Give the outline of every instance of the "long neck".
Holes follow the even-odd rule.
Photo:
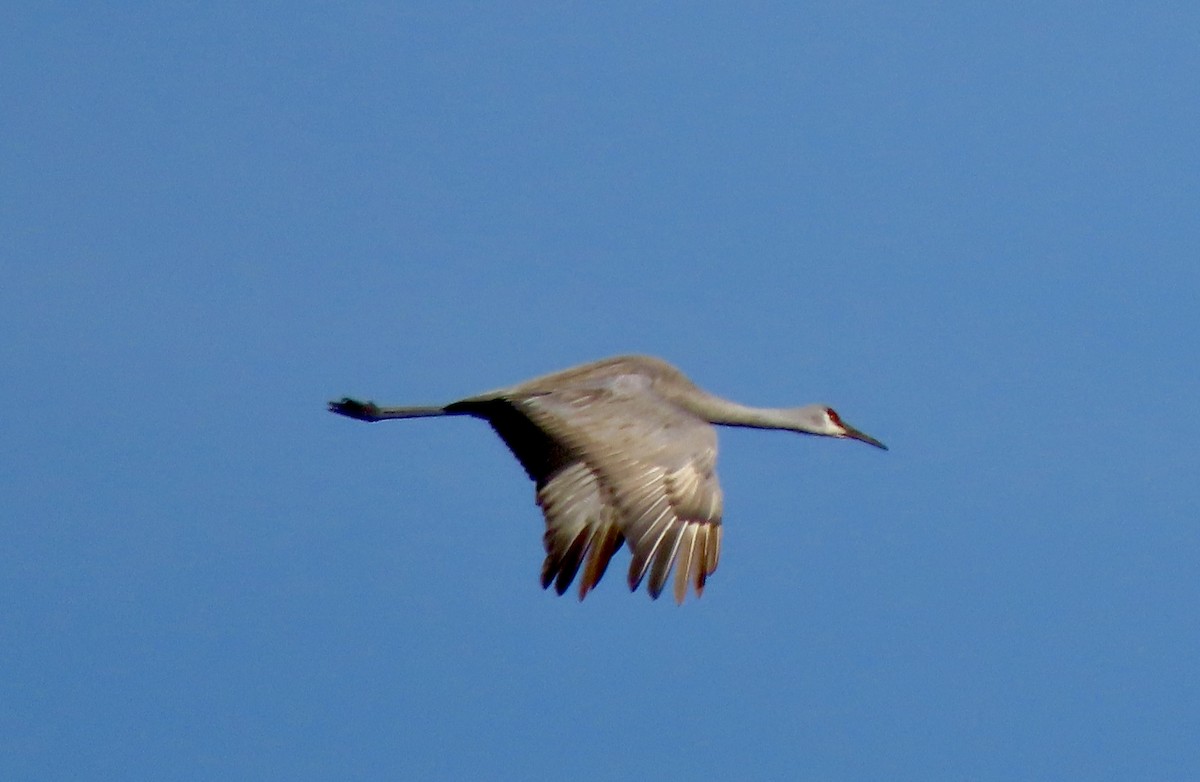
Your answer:
[[[689,395],[685,398],[676,400],[677,403],[714,424],[763,429],[777,429],[797,431],[811,431],[797,418],[794,408],[758,408],[744,405],[704,393],[697,395]]]

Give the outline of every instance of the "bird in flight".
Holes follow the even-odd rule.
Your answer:
[[[885,450],[882,442],[846,424],[832,408],[822,405],[787,408],[754,408],[705,393],[672,365],[650,356],[621,356],[588,363],[440,406],[384,407],[348,398],[329,403],[329,411],[362,421],[464,415],[487,420],[536,484],[536,500],[546,519],[541,585],[563,595],[582,568],[578,590],[580,600],[599,582],[615,552],[626,542],[632,553],[627,584],[635,592],[648,574],[647,591],[653,599],[659,597],[674,567],[673,597],[681,605],[691,585],[698,597],[717,566],[722,538],[722,494],[716,474],[717,440],[714,425],[784,430],[861,441]]]

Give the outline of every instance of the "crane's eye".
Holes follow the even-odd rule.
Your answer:
[[[825,412],[829,418],[832,423],[838,426],[843,426],[842,422],[839,416],[836,411],[831,408],[826,408]]]

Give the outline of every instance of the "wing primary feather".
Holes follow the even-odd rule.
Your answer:
[[[695,580],[696,588],[696,598],[704,594],[704,580],[708,575],[707,569],[708,545],[708,524],[702,524],[696,531],[696,549],[692,563],[692,576]]]
[[[699,525],[690,522],[684,528],[679,545],[679,551],[677,556],[674,589],[674,595],[676,603],[681,605],[685,600],[692,571],[695,565],[695,546]]]
[[[635,591],[645,576],[646,572],[650,565],[655,552],[674,519],[674,514],[668,503],[664,503],[664,507],[654,522],[647,526],[646,531],[641,535],[636,537],[632,534],[627,534],[634,550],[634,554],[631,563],[628,578],[631,591]],[[648,543],[652,538],[653,542]],[[660,525],[662,529],[658,531]]]
[[[598,527],[590,545],[587,561],[580,582],[579,600],[583,600],[587,593],[596,586],[603,576],[612,557],[621,546],[623,538],[618,527],[610,523]]]
[[[579,533],[559,558],[555,583],[556,592],[560,595],[564,594],[577,573],[590,540],[590,532],[585,526]]]
[[[707,538],[705,569],[705,575],[711,575],[717,568],[719,558],[722,534],[722,525],[714,524],[709,526]]]
[[[687,525],[682,522],[676,521],[668,529],[658,544],[653,563],[648,590],[652,598],[657,599],[666,583],[679,546],[682,535]]]

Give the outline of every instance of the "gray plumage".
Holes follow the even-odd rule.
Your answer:
[[[648,575],[647,592],[657,599],[674,568],[674,598],[682,604],[690,584],[699,597],[718,563],[721,544],[722,494],[716,475],[717,441],[713,424],[785,430],[860,440],[884,449],[880,442],[845,424],[833,410],[822,405],[776,409],[747,407],[703,392],[675,367],[651,356],[622,356],[585,364],[441,406],[385,408],[347,398],[329,405],[331,411],[363,421],[465,414],[486,420],[512,451],[536,485],[536,500],[546,520],[542,585],[563,594],[582,569],[578,587],[580,600],[600,581],[611,559],[624,541],[633,553],[627,581],[634,591]]]

